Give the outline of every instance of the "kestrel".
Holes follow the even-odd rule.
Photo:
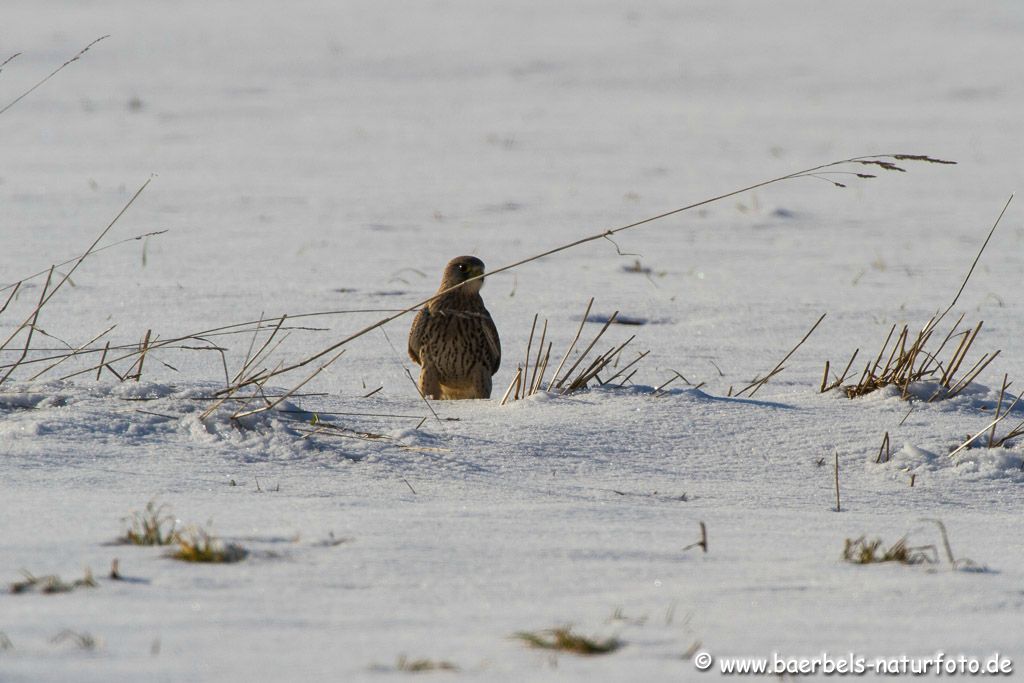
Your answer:
[[[493,376],[500,366],[500,341],[496,327],[479,293],[483,283],[482,277],[452,291],[441,292],[484,273],[484,263],[476,257],[461,256],[451,260],[445,268],[438,292],[425,307],[418,312],[411,326],[408,342],[408,352],[411,359],[422,367],[418,387],[424,398],[444,399],[490,398]]]

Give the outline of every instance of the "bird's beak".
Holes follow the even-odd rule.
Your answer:
[[[471,266],[469,269],[469,273],[470,277],[484,276],[484,269],[476,266]]]

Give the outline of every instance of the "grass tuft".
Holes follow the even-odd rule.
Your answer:
[[[611,653],[622,647],[624,643],[616,638],[601,640],[586,637],[573,632],[571,626],[566,626],[546,630],[533,632],[522,631],[517,633],[513,636],[532,647],[566,652],[585,656]]]
[[[1000,352],[985,353],[972,367],[956,377],[984,322],[980,322],[974,327],[959,331],[962,314],[936,349],[930,351],[927,346],[939,325],[956,305],[987,246],[1013,198],[1012,194],[1003,207],[982,244],[956,294],[945,310],[933,316],[915,336],[911,334],[907,324],[903,326],[890,349],[889,345],[896,330],[893,325],[874,362],[869,361],[856,384],[843,385],[860,349],[855,350],[842,374],[829,382],[829,365],[827,361],[820,389],[822,393],[841,387],[847,398],[862,396],[888,386],[900,387],[902,399],[911,399],[910,384],[922,381],[937,381],[938,387],[926,401],[953,397],[965,390]],[[900,154],[890,156],[894,159],[944,164],[951,162],[922,155]],[[958,338],[953,344],[954,350],[944,366],[939,356],[949,342]],[[858,161],[879,166],[888,170],[904,170],[884,161]]]
[[[937,347],[929,347],[942,316],[932,317],[916,335],[911,333],[908,325],[903,325],[898,334],[893,324],[874,361],[868,361],[855,384],[844,384],[859,350],[855,350],[841,375],[828,382],[828,362],[821,385],[822,394],[839,387],[848,398],[857,398],[891,386],[899,389],[901,398],[907,400],[914,397],[911,386],[920,382],[935,382],[938,386],[925,397],[928,402],[957,396],[965,390],[1001,352],[985,353],[964,372],[959,372],[983,325],[980,321],[976,326],[960,329],[963,316],[959,318]],[[953,351],[944,363],[940,355],[952,340]]]
[[[171,516],[165,513],[166,505],[156,505],[155,501],[149,501],[144,511],[135,511],[130,518],[130,527],[118,541],[123,544],[149,546],[161,546],[170,545],[178,541],[177,521]]]
[[[433,671],[458,671],[459,667],[448,661],[441,660],[421,659],[409,659],[404,655],[400,655],[394,668],[398,671],[410,673],[419,673]]]
[[[179,547],[177,551],[171,553],[170,557],[186,562],[201,563],[232,563],[241,561],[248,556],[248,551],[239,544],[227,543],[213,536],[203,529],[199,528],[192,528],[187,535],[178,533],[177,542]]]
[[[99,642],[95,637],[86,632],[79,633],[69,629],[65,629],[49,640],[51,643],[58,644],[65,642],[71,642],[81,649],[91,651],[97,649]]]
[[[22,570],[25,579],[10,584],[9,590],[10,594],[21,594],[31,592],[37,592],[43,594],[54,594],[71,592],[79,588],[94,588],[98,585],[89,569],[86,569],[83,578],[70,582],[65,582],[56,575],[49,575],[37,577],[26,571]]]
[[[927,564],[932,565],[939,563],[939,553],[937,545],[908,546],[906,535],[891,546],[885,548],[880,537],[869,542],[864,535],[856,539],[845,539],[842,560],[855,564],[863,565],[893,562],[909,565]],[[988,571],[987,567],[978,564],[968,558],[957,558],[952,548],[946,528],[941,520],[928,518],[920,520],[935,524],[940,534],[945,557],[951,569],[960,571],[981,572]]]
[[[635,339],[635,334],[618,346],[613,346],[586,363],[584,361],[611,324],[617,321],[618,311],[602,321],[604,325],[571,366],[563,373],[563,367],[579,341],[585,323],[593,320],[589,315],[595,299],[591,298],[584,313],[575,336],[555,370],[545,389],[544,380],[551,359],[552,343],[545,344],[547,332],[547,319],[543,323],[540,341],[530,368],[533,339],[537,326],[538,314],[534,318],[527,344],[524,364],[519,366],[500,404],[527,398],[543,390],[565,395],[586,389],[592,381],[601,386],[605,386],[620,378],[632,367],[645,357],[649,352],[639,353],[636,358],[618,368],[622,350]],[[610,366],[613,371],[603,379],[598,375]],[[619,382],[620,387],[632,377],[631,373]]]
[[[908,547],[906,543],[906,536],[887,548],[883,548],[883,541],[879,537],[869,542],[864,535],[856,539],[845,539],[842,559],[850,563],[862,565],[895,562],[903,564],[912,565],[927,563],[935,564],[934,546]],[[927,554],[928,549],[932,551],[932,555]]]

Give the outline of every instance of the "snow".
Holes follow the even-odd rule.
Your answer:
[[[201,415],[248,354],[252,332],[188,340],[189,349],[153,349],[138,383],[83,372],[98,359],[68,361],[33,381],[45,362],[21,368],[0,387],[0,579],[56,574],[69,583],[91,571],[99,586],[57,595],[0,593],[0,681],[405,680],[398,658],[454,662],[460,671],[423,674],[433,680],[692,680],[700,676],[684,652],[737,656],[1003,654],[1024,667],[1024,545],[1020,544],[1024,440],[948,453],[992,421],[1002,379],[1024,377],[1020,207],[1012,203],[951,315],[985,323],[968,360],[1002,349],[969,392],[928,404],[931,386],[915,387],[911,404],[889,390],[854,399],[817,392],[825,359],[841,367],[855,348],[872,359],[893,323],[916,330],[951,301],[1007,196],[1021,186],[1024,8],[1019,3],[871,2],[845,6],[800,2],[420,2],[152,2],[8,0],[0,11],[0,59],[23,52],[0,71],[1,107],[102,34],[110,36],[0,117],[0,287],[39,271],[0,317],[0,339],[31,315],[50,265],[78,256],[152,175],[152,181],[100,245],[166,229],[89,256],[40,314],[33,349],[79,347],[113,324],[111,346],[167,339],[288,313],[287,336],[264,364],[294,363],[431,294],[449,257],[473,252],[494,269],[561,244],[820,163],[867,153],[927,153],[959,165],[916,164],[838,189],[812,178],[774,185],[688,211],[494,275],[482,290],[506,351],[491,400],[423,404],[407,374],[406,316],[349,343],[343,356],[273,410],[237,420],[232,402]],[[637,334],[623,358],[648,350],[631,385],[498,404],[524,355],[533,315],[547,318],[553,358],[568,347],[591,296],[595,322],[616,312],[640,325],[611,326],[600,344],[616,345]],[[193,565],[166,558],[167,548],[111,545],[151,499],[189,528],[202,527],[252,553],[234,565]],[[936,546],[939,564],[854,566],[839,559],[847,537]],[[569,625],[584,635],[622,638],[623,649],[592,658],[528,649],[512,634]],[[826,320],[754,396],[728,396],[777,364],[823,312]],[[316,363],[271,380],[265,391],[281,397],[316,370]],[[970,559],[985,572],[950,568],[933,518],[943,521],[956,559]],[[57,635],[66,630],[96,639],[92,649]],[[836,512],[834,456],[838,453],[841,512]],[[709,552],[692,549],[704,522]],[[887,431],[892,459],[875,462]],[[1019,404],[998,430],[1024,420]],[[106,577],[116,557],[125,582]]]

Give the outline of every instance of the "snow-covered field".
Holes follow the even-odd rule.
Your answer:
[[[0,117],[0,288],[27,278],[0,319],[0,341],[33,313],[50,265],[80,256],[146,180],[153,179],[99,245],[166,230],[89,256],[40,312],[27,361],[80,346],[115,324],[94,346],[136,344],[287,314],[376,309],[289,320],[263,364],[293,364],[433,292],[449,257],[475,253],[493,269],[573,240],[814,165],[863,154],[918,153],[959,161],[957,166],[908,163],[906,173],[857,167],[880,177],[791,180],[688,211],[494,275],[482,290],[506,351],[491,401],[434,402],[428,410],[406,373],[408,315],[361,337],[277,411],[233,422],[228,405],[202,416],[250,350],[252,332],[188,341],[225,350],[157,349],[147,355],[140,382],[73,372],[97,364],[97,354],[71,359],[33,380],[51,362],[20,365],[0,388],[0,681],[387,681],[416,676],[399,665],[425,659],[459,668],[420,674],[433,680],[699,680],[694,655],[757,657],[1002,655],[1024,668],[1024,440],[946,455],[992,420],[1003,374],[1024,390],[1021,206],[1011,204],[948,321],[986,322],[963,366],[996,349],[1003,351],[961,396],[930,403],[882,391],[854,400],[818,390],[826,359],[838,371],[858,347],[857,375],[896,323],[916,330],[952,300],[1005,200],[1024,181],[1024,5],[1018,2],[547,2],[209,1],[5,0],[0,9],[0,61],[23,52],[0,71],[0,108],[100,35],[111,35]],[[621,362],[649,349],[628,385],[498,404],[523,358],[534,314],[548,319],[554,356],[563,353],[591,296],[599,317],[618,311],[647,324],[610,327],[601,346],[636,336]],[[169,560],[167,548],[112,545],[150,500],[250,553],[241,563],[204,565]],[[881,537],[887,547],[907,534],[910,546],[936,546],[937,564],[857,566],[841,560],[845,539]],[[585,636],[621,639],[617,652],[589,657],[531,649],[513,635],[567,625]],[[80,580],[89,567],[98,585],[55,595],[6,591],[24,572]],[[820,327],[752,398],[727,396],[774,367],[824,312]],[[319,366],[316,362],[270,381],[271,394],[292,390]],[[313,412],[321,423],[388,437],[370,440],[310,431]],[[18,361],[25,330],[0,355],[4,367]],[[937,524],[944,522],[959,568],[949,566]],[[893,459],[874,463],[888,431]],[[1024,420],[1019,404],[996,432]],[[837,453],[842,511],[834,511]],[[124,582],[107,578],[115,557]]]

